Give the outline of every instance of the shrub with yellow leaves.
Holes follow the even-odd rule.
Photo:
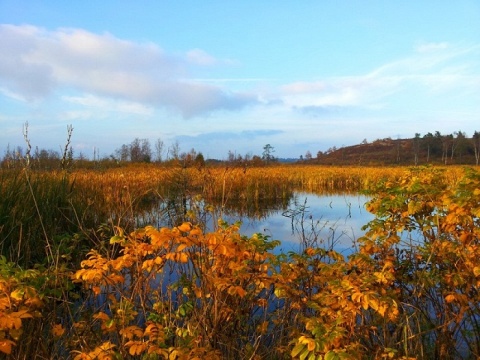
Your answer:
[[[23,331],[22,327],[24,320],[40,316],[38,309],[42,308],[43,303],[34,287],[29,284],[30,280],[37,277],[40,274],[34,270],[23,270],[11,262],[8,262],[4,256],[0,256],[0,353],[9,354],[12,352],[12,348],[21,337]]]
[[[116,351],[123,356],[154,354],[162,357],[175,358],[182,356],[192,358],[199,354],[217,359],[221,354],[254,355],[268,350],[260,341],[266,331],[265,325],[260,326],[266,315],[261,310],[270,296],[272,264],[274,257],[270,252],[278,243],[256,234],[251,239],[240,236],[237,226],[220,222],[219,230],[204,235],[199,227],[186,222],[177,227],[157,229],[150,226],[137,230],[128,235],[121,233],[111,238],[111,243],[122,248],[117,258],[106,258],[97,251],[91,251],[79,270],[73,275],[73,279],[92,291],[97,298],[104,301],[93,317],[104,341],[96,346],[109,343],[116,344]],[[77,353],[76,359],[92,355],[92,349],[87,348]]]

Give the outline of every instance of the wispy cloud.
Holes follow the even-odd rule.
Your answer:
[[[3,94],[25,99],[29,101],[47,97],[60,87],[69,88],[97,96],[110,97],[157,107],[163,107],[179,111],[185,118],[223,109],[237,109],[257,101],[255,96],[227,91],[217,85],[200,83],[190,78],[190,65],[215,65],[216,59],[200,49],[195,49],[182,56],[168,54],[155,44],[149,43],[137,43],[117,38],[110,34],[96,34],[80,29],[60,29],[53,31],[31,26],[0,25],[0,87],[4,89]]]
[[[311,82],[296,82],[282,86],[279,97],[285,105],[311,113],[316,112],[323,113],[327,110],[334,109],[338,110],[350,108],[378,109],[384,107],[392,98],[405,93],[406,89],[422,88],[424,93],[443,92],[459,89],[463,91],[480,91],[480,73],[478,65],[470,64],[463,59],[466,55],[470,56],[474,53],[480,54],[480,46],[457,47],[444,43],[426,43],[418,46],[410,56],[385,64],[363,75],[334,77]]]
[[[71,110],[62,114],[61,117],[65,118],[65,120],[72,119],[90,118],[94,116],[97,117],[106,117],[114,113],[118,113],[143,116],[152,116],[154,112],[153,107],[144,105],[140,103],[123,100],[111,99],[90,94],[86,94],[82,96],[63,96],[62,100],[68,103],[78,105],[83,108],[80,110]]]
[[[448,48],[449,46],[447,42],[432,42],[430,43],[421,43],[416,46],[416,51],[419,53],[429,53],[433,51],[442,51]]]
[[[214,65],[218,63],[217,59],[206,52],[200,49],[193,49],[189,51],[188,51],[186,55],[187,59],[194,64],[196,64],[204,66],[210,66]]]

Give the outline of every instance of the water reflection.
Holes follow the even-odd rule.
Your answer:
[[[282,242],[280,251],[301,251],[305,245],[320,246],[331,248],[344,253],[351,253],[355,248],[357,238],[363,235],[362,227],[373,219],[373,215],[367,212],[363,206],[369,198],[362,195],[340,194],[319,195],[307,193],[296,193],[286,207],[267,212],[267,215],[262,218],[254,218],[243,216],[231,216],[226,218],[227,221],[234,221],[238,220],[242,222],[241,229],[242,234],[249,236],[255,233],[262,233]]]
[[[316,194],[299,192],[292,194],[286,199],[274,201],[238,202],[232,202],[224,204],[212,204],[208,206],[206,202],[197,198],[187,199],[183,198],[179,201],[160,201],[152,208],[137,217],[137,226],[154,225],[158,227],[175,226],[188,219],[188,214],[195,213],[196,221],[202,225],[206,231],[215,231],[217,224],[217,220],[221,218],[230,223],[241,222],[240,233],[249,237],[255,233],[261,233],[275,240],[280,240],[282,244],[277,252],[300,251],[307,246],[321,246],[328,249],[332,248],[345,254],[351,253],[356,248],[356,239],[363,235],[362,227],[373,219],[373,215],[367,212],[364,207],[368,197],[358,194]]]

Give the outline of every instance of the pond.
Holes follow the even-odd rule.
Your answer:
[[[364,234],[361,228],[375,217],[364,208],[369,197],[359,194],[327,194],[319,195],[310,193],[296,192],[291,195],[287,201],[275,202],[265,201],[261,203],[250,204],[230,203],[223,207],[218,204],[213,204],[214,211],[208,213],[202,210],[206,205],[203,201],[183,199],[172,201],[162,201],[155,207],[137,218],[137,226],[153,225],[160,227],[178,225],[190,210],[197,214],[199,222],[203,224],[207,231],[214,231],[217,225],[217,220],[221,218],[231,224],[241,222],[240,233],[249,237],[256,233],[260,233],[272,239],[281,241],[281,245],[275,252],[299,251],[308,246],[320,246],[326,249],[333,249],[347,255],[356,250],[356,240]]]
[[[294,251],[300,251],[305,246],[321,246],[328,249],[332,248],[345,254],[351,253],[356,248],[356,240],[365,233],[360,229],[375,217],[363,207],[369,198],[363,195],[341,194],[318,195],[309,193],[295,193],[285,209],[269,211],[263,218],[254,218],[246,216],[230,216],[225,219],[229,221],[239,220],[242,224],[240,228],[241,234],[250,236],[256,233],[264,234],[274,240],[280,240],[282,244],[277,251],[283,252]]]

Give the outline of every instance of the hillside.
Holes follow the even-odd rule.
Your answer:
[[[332,148],[325,152],[318,151],[316,157],[301,159],[300,162],[330,165],[396,165],[451,164],[463,164],[478,165],[478,158],[480,145],[478,138],[472,138],[447,136],[437,137],[433,136],[431,137],[400,139],[392,139],[390,138],[380,139],[370,142],[365,141],[360,144],[338,148]]]

